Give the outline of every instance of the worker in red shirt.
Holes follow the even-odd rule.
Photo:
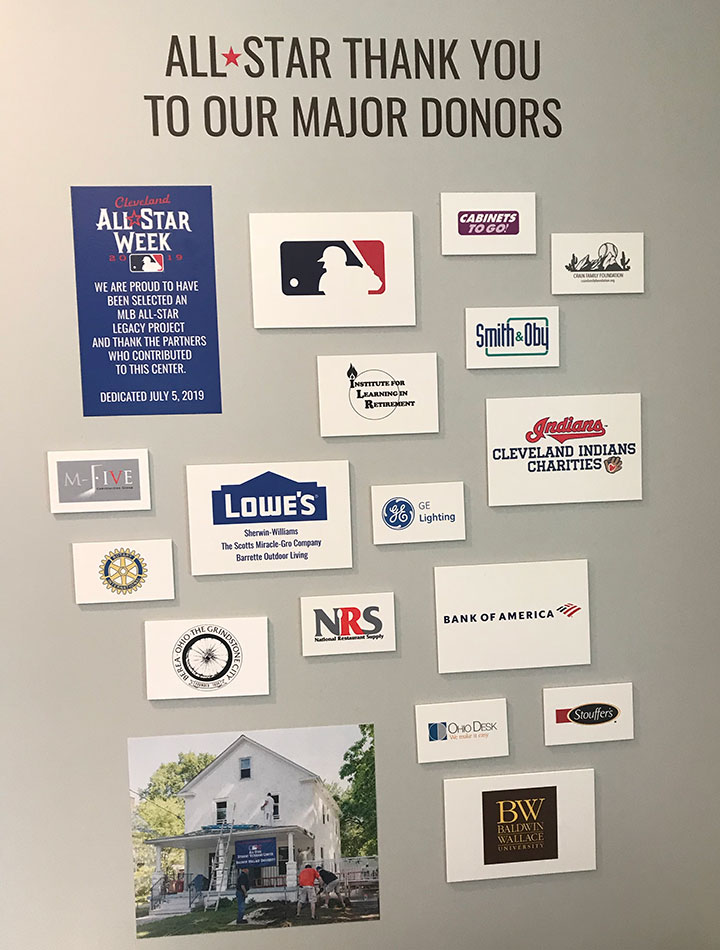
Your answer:
[[[300,916],[301,907],[304,902],[310,902],[311,918],[315,920],[316,914],[316,910],[317,896],[314,883],[318,882],[322,884],[322,880],[315,869],[310,864],[306,864],[302,871],[298,875],[298,889],[297,916]]]

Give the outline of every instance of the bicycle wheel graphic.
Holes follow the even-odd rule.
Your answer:
[[[215,634],[203,633],[191,639],[184,647],[182,653],[182,664],[188,674],[198,680],[209,682],[217,681],[226,675],[233,662],[233,653],[225,640]],[[237,657],[241,660],[241,654]]]

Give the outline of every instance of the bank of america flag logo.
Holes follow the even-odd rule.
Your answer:
[[[582,609],[580,606],[571,603],[567,603],[562,605],[557,608],[559,612],[563,613],[567,617],[572,617]]]
[[[429,742],[447,740],[447,722],[436,722],[434,723],[429,723],[428,726]]]
[[[379,240],[353,240],[330,239],[306,241],[283,241],[280,246],[282,292],[287,296],[323,296],[345,301],[384,293],[386,288],[384,243]]]

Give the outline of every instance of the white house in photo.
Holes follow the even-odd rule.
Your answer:
[[[185,891],[180,901],[174,898],[175,904],[189,905],[202,897],[234,896],[236,842],[272,838],[276,841],[278,862],[274,867],[249,868],[252,895],[255,900],[282,899],[296,887],[298,865],[319,863],[333,871],[341,868],[339,807],[319,776],[242,734],[179,792],[185,803],[185,832],[179,835],[147,839],[157,849],[153,891],[162,878],[161,859],[164,848],[180,848],[185,850]]]

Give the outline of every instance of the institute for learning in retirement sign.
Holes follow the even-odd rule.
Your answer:
[[[71,191],[84,416],[221,413],[211,188],[207,186],[73,187]]]

